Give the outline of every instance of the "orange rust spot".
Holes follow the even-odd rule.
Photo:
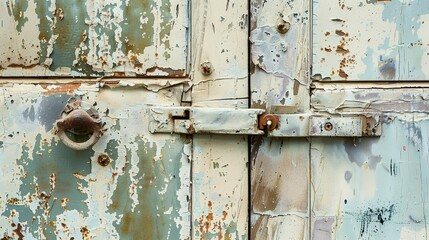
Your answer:
[[[340,63],[340,68],[346,67],[347,66],[346,63],[347,59],[345,58],[344,57]]]
[[[339,29],[335,30],[335,33],[340,36],[348,36],[348,33],[346,33],[341,30],[337,30]]]
[[[89,231],[86,227],[82,227],[80,231],[81,231],[83,239],[87,239],[89,236]]]
[[[348,74],[346,74],[341,68],[339,71],[339,76],[346,79],[348,78]]]
[[[11,198],[7,200],[7,203],[10,204],[17,204],[19,202],[18,198]]]
[[[325,32],[325,36],[329,36],[330,34],[330,32]]]
[[[209,213],[206,218],[205,227],[206,232],[209,232],[209,228],[211,224],[211,223],[213,220],[213,213]]]
[[[344,55],[349,53],[349,50],[345,49],[342,45],[345,45],[343,44],[338,46],[337,45],[336,52],[339,53],[340,53]]]
[[[327,47],[326,47],[323,49],[327,52],[331,52],[333,50],[331,48]]]
[[[61,84],[57,85],[47,84],[40,84],[42,88],[46,90],[44,93],[45,95],[60,94],[71,94],[81,86],[81,84],[79,83],[70,83],[66,84]]]
[[[227,212],[225,211],[222,212],[223,216],[222,221],[225,221],[227,216]]]
[[[114,72],[114,77],[125,77],[125,72]]]

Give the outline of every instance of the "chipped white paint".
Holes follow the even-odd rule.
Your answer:
[[[92,0],[81,4],[78,0],[68,3],[59,0],[45,1],[35,0],[18,2],[6,0],[1,0],[0,5],[0,30],[5,33],[0,36],[0,76],[69,76],[134,76],[138,75],[184,77],[187,69],[189,21],[188,1],[177,0],[140,2],[111,0],[106,1]]]
[[[281,135],[285,136],[308,135],[309,111],[309,65],[310,53],[309,48],[310,12],[310,1],[285,1],[281,0],[267,1],[251,0],[251,7],[251,60],[254,67],[251,77],[251,108],[264,108],[268,113],[279,114],[280,118],[280,127],[269,134],[273,136]],[[251,203],[252,219],[251,239],[308,239],[310,222],[309,205],[309,142],[303,138],[285,139],[253,137],[252,142],[251,161]],[[290,30],[285,34],[279,33],[276,28],[279,18],[291,24]]]
[[[192,107],[248,108],[248,51],[247,46],[248,32],[247,21],[248,5],[247,1],[210,0],[206,1],[192,1],[192,62],[194,67],[191,72],[193,84],[192,93]],[[247,239],[248,215],[248,147],[247,136],[195,135],[193,139],[193,187],[192,196],[193,228],[192,235],[194,239]],[[203,74],[198,66],[204,62],[210,62],[215,70],[209,75]]]
[[[342,0],[335,1],[323,0],[313,1],[313,41],[312,45],[313,53],[313,75],[330,80],[421,80],[429,78],[428,70],[429,64],[428,46],[429,36],[426,31],[429,17],[429,9],[426,2],[417,0],[395,1],[382,1],[372,0],[364,1]]]
[[[188,239],[190,234],[189,196],[190,192],[190,143],[176,135],[163,136],[150,134],[147,128],[149,105],[168,106],[181,103],[181,85],[154,93],[148,90],[101,88],[94,84],[77,84],[76,91],[90,101],[97,102],[97,106],[107,129],[105,134],[93,148],[93,152],[79,154],[66,149],[51,130],[55,119],[64,105],[69,95],[46,95],[50,90],[41,85],[6,85],[0,89],[5,97],[1,98],[3,130],[0,161],[3,166],[0,191],[0,231],[9,236],[18,236],[18,232],[29,239],[52,238],[53,236],[80,239],[105,239],[132,236],[151,236],[158,238]],[[176,167],[177,173],[166,174],[153,172],[153,178],[145,175],[150,173],[141,164],[147,163],[150,168],[152,161],[140,155],[145,154],[159,162],[164,162]],[[96,162],[101,153],[109,154],[113,162],[104,168]],[[165,226],[163,231],[157,234],[151,226],[156,219],[163,219]],[[31,210],[37,221],[26,213],[25,209]],[[170,203],[163,203],[162,198],[172,199]],[[130,185],[124,185],[123,179],[129,179]],[[133,223],[141,218],[137,216],[145,216],[141,222]],[[57,151],[69,151],[68,156]],[[49,186],[44,184],[50,175]],[[152,189],[158,192],[141,193]],[[157,148],[153,155],[147,152]],[[117,195],[122,188],[125,194]],[[114,207],[129,202],[121,208]],[[169,212],[161,211],[173,207]],[[124,231],[123,224],[130,230]],[[134,228],[142,224],[147,226]],[[160,210],[164,215],[157,215]],[[89,158],[78,158],[85,155]],[[10,211],[18,212],[13,215]]]

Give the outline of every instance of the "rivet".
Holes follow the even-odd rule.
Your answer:
[[[214,69],[211,63],[207,61],[200,63],[200,68],[201,72],[204,76],[208,76],[212,74],[214,70]]]
[[[262,114],[259,118],[259,123],[258,125],[261,130],[265,129],[265,128],[271,131],[277,128],[279,124],[279,117],[273,114]]]
[[[291,25],[288,21],[287,23],[283,18],[281,18],[277,21],[277,25],[276,27],[278,32],[282,34],[283,34],[287,33],[290,29]]]
[[[329,122],[328,122],[324,124],[324,129],[327,131],[331,131],[333,128],[333,124]]]
[[[97,161],[101,166],[105,166],[109,165],[110,161],[111,161],[108,155],[104,153],[102,154],[100,154],[100,155],[97,160]]]

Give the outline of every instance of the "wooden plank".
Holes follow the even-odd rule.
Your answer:
[[[428,118],[422,119],[412,113],[406,114],[388,114],[383,127],[383,135],[379,138],[358,138],[354,139],[336,138],[328,140],[313,138],[311,147],[312,167],[312,211],[315,215],[312,235],[313,239],[410,239],[424,239],[428,238],[426,217],[429,213],[427,202],[428,196],[427,184],[429,180],[428,171],[429,167],[427,142],[428,138],[429,124]]]
[[[420,1],[382,1],[372,0],[364,1],[342,0],[338,1],[318,0],[314,2],[313,21],[313,70],[312,74],[317,79],[323,79],[329,81],[349,80],[354,81],[403,80],[423,80],[429,78],[429,46],[429,35],[426,30],[429,17],[429,9],[426,2]]]
[[[189,9],[188,1],[182,0],[143,1],[133,0],[126,1],[110,0],[106,1],[96,0],[83,1],[79,0],[56,0],[46,1],[42,0],[18,1],[0,0],[0,29],[3,33],[0,37],[0,76],[31,77],[35,76],[80,77],[114,76],[118,77],[133,76],[158,76],[181,77],[186,76],[188,48]]]
[[[251,72],[251,107],[265,109],[270,113],[306,113],[309,109],[309,48],[309,1],[284,1],[280,0],[268,1],[251,0],[251,35],[250,33],[252,67]],[[251,197],[252,239],[308,239],[310,222],[309,207],[309,144],[306,139],[283,140],[273,138],[253,137],[251,149]],[[286,33],[281,33],[276,30],[280,21],[290,22],[290,30]]]
[[[248,108],[248,51],[247,47],[248,31],[247,23],[248,1],[208,0],[206,1],[195,1],[192,5],[192,62],[193,66],[192,73],[193,86],[192,91],[192,106],[205,107],[227,107]],[[195,135],[193,139],[192,190],[192,221],[193,225],[192,234],[194,239],[248,239],[248,143],[247,136]]]

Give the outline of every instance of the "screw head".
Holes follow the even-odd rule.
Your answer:
[[[288,32],[290,30],[291,24],[283,19],[284,18],[280,18],[277,22],[277,26],[276,27],[278,32],[282,34],[284,34]]]
[[[274,130],[275,129],[279,126],[279,117],[273,114],[264,114],[259,117],[259,129],[267,129],[270,131]]]
[[[324,124],[324,129],[327,131],[332,131],[333,129],[333,124],[329,122],[328,122]]]
[[[102,154],[100,154],[100,155],[97,160],[97,161],[101,166],[105,166],[109,165],[109,164],[111,161],[108,155],[104,153]]]
[[[205,76],[208,76],[212,74],[214,70],[213,66],[209,61],[205,61],[200,64],[200,69],[201,73]]]

